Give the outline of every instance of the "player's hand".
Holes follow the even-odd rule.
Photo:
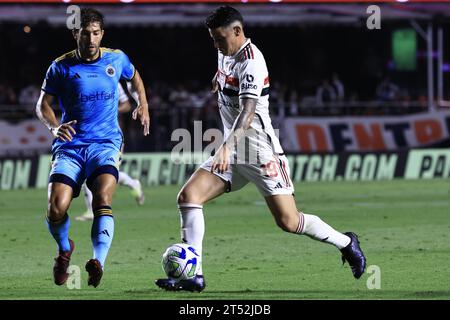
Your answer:
[[[213,161],[211,168],[211,173],[213,173],[216,169],[219,173],[223,173],[229,169],[229,165],[230,157],[231,152],[227,144],[222,144],[220,148],[219,148],[214,156]]]
[[[72,141],[73,137],[76,133],[75,129],[71,126],[77,123],[77,120],[73,120],[66,123],[64,123],[59,126],[55,128],[51,128],[50,130],[54,137],[61,140],[65,142],[68,141]]]
[[[144,128],[143,134],[146,136],[149,134],[150,124],[150,118],[148,109],[148,105],[142,106],[144,105],[140,105],[134,109],[132,114],[132,118],[136,121],[139,116],[139,121],[140,119],[141,123]]]

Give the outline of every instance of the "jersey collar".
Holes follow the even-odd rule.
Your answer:
[[[251,39],[249,37],[245,42],[233,56],[230,57],[232,58],[236,58],[247,45],[251,43]]]
[[[83,63],[87,64],[91,64],[96,62],[100,60],[102,57],[102,48],[99,48],[99,56],[94,60],[88,61],[82,58],[79,52],[79,49],[77,49],[75,50],[77,59]]]

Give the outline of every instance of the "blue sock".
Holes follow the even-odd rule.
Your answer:
[[[94,220],[92,226],[91,232],[91,236],[93,247],[93,258],[99,260],[103,268],[114,234],[114,219],[113,219],[111,207],[107,206],[101,206],[101,207],[94,209]]]
[[[58,244],[59,251],[66,252],[70,251],[70,246],[68,234],[69,233],[70,221],[68,214],[66,214],[61,220],[57,221],[49,221],[47,216],[46,223],[49,231]]]

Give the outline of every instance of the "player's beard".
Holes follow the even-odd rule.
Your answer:
[[[99,46],[95,45],[94,44],[91,48],[91,45],[88,45],[82,48],[82,56],[84,56],[86,58],[93,58],[98,54],[99,50]]]

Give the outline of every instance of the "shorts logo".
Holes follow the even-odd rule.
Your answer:
[[[106,70],[105,70],[107,75],[111,77],[113,77],[114,76],[116,72],[113,66],[112,65],[108,65],[106,68]]]
[[[247,73],[246,78],[247,82],[253,82],[254,78],[252,75],[248,74]]]

